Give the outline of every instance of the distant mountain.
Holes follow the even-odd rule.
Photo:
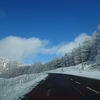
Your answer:
[[[2,57],[0,57],[0,77],[7,78],[11,78],[16,77],[20,75],[29,74],[38,73],[42,72],[46,70],[44,64],[43,64],[40,62],[36,62],[33,64],[28,65],[30,64],[24,64],[20,62],[10,59]]]
[[[8,78],[6,77],[14,77],[19,75],[23,73],[25,73],[21,71],[23,71],[27,68],[26,67],[30,66],[28,65],[23,63],[10,59],[2,57],[0,57],[0,76]]]
[[[25,64],[18,62],[14,60],[2,57],[0,57],[0,73],[5,70],[7,70],[13,67],[17,67],[15,66],[19,67],[23,67]],[[11,67],[11,65],[12,65],[12,66]]]

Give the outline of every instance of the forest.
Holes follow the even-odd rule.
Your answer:
[[[14,77],[25,74],[30,74],[43,72],[49,70],[53,70],[57,68],[64,67],[68,67],[77,65],[83,63],[84,66],[84,64],[88,64],[88,65],[92,63],[95,64],[98,69],[100,69],[100,30],[97,31],[99,32],[94,32],[91,37],[86,38],[84,42],[82,42],[84,43],[78,46],[80,47],[75,48],[71,51],[68,53],[67,53],[63,56],[59,58],[55,58],[48,62],[44,64],[40,62],[36,62],[30,65],[24,65],[20,64],[16,61],[11,61],[13,60],[9,61],[6,65],[6,68],[2,67],[4,68],[1,67],[1,70],[0,77],[11,78],[9,77]]]

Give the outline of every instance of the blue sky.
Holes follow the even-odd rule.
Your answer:
[[[84,40],[86,36],[91,36],[94,31],[97,30],[97,27],[100,23],[100,0],[49,0],[0,0],[0,45],[2,49],[0,51],[0,56],[11,58],[21,61],[25,63],[31,63],[35,61],[40,61],[44,63],[52,59],[53,58],[63,55],[68,52],[74,47],[78,45],[79,42],[82,42],[82,38]]]

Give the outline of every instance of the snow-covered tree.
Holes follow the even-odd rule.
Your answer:
[[[66,53],[65,56],[66,62],[65,66],[68,67],[70,66],[70,58],[69,54]]]
[[[81,59],[81,55],[80,48],[75,48],[75,52],[74,61],[75,65],[78,64],[80,64],[82,62]]]
[[[96,48],[97,52],[96,59],[96,63],[99,67],[100,65],[100,33],[99,31],[98,35],[97,39],[98,37],[97,42],[97,46]]]
[[[95,59],[97,54],[97,50],[98,40],[98,33],[96,32],[94,32],[92,36],[91,45],[92,45],[91,48],[91,52],[89,60],[91,61],[95,61]]]
[[[100,50],[98,50],[98,53],[96,57],[96,63],[99,67],[100,65]]]
[[[37,73],[41,72],[45,70],[44,65],[40,62],[36,62],[32,64],[29,69],[27,73],[29,74],[33,73]]]
[[[75,55],[75,51],[74,48],[71,52],[70,54],[69,52],[69,60],[70,66],[71,66],[75,65],[74,59]]]
[[[91,46],[92,48],[91,41],[91,37],[88,37],[88,39],[87,37],[83,43],[82,47],[81,48],[82,58],[83,62],[87,61],[87,59],[88,61],[91,53]]]

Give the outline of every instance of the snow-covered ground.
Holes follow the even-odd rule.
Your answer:
[[[0,78],[0,100],[20,100],[20,96],[21,97],[25,94],[32,90],[32,88],[34,88],[38,83],[39,82],[47,77],[47,74],[41,73],[37,74],[25,75],[23,75],[13,78],[6,79],[4,78]]]
[[[87,65],[84,66],[84,70],[82,70],[82,66],[80,63],[79,65],[68,67],[59,68],[55,70],[49,71],[47,72],[52,73],[58,73],[69,74],[73,75],[86,77],[100,80],[100,69],[98,68],[99,67],[95,68],[96,66],[91,65],[93,64]]]
[[[4,78],[0,78],[0,100],[20,100],[20,97],[24,97],[22,96],[24,95],[30,91],[42,80],[44,80],[47,76],[48,74],[46,73],[58,73],[71,74],[81,76],[92,78],[99,79],[100,81],[100,69],[99,69],[92,65],[86,65],[84,66],[84,70],[85,71],[81,70],[81,64],[78,64],[80,65],[70,67],[66,67],[55,69],[57,70],[46,71],[42,73],[35,74],[25,75],[27,74],[23,75],[13,78],[6,79]],[[62,70],[63,68],[63,72]]]

